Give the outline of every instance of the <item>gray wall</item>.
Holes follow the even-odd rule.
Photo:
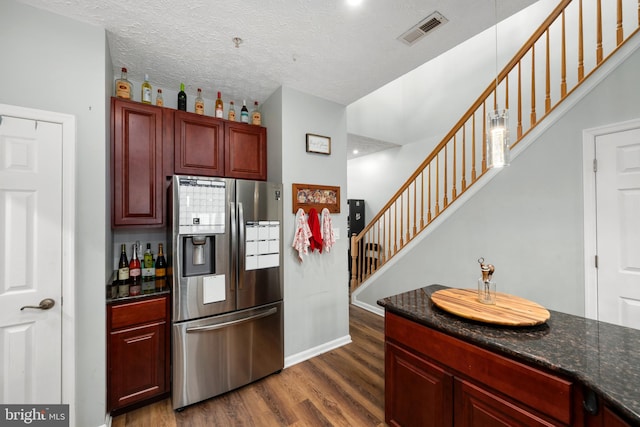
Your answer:
[[[269,145],[270,155],[280,153],[280,159],[270,157],[269,167],[280,162],[282,166],[282,181],[284,185],[284,239],[285,255],[284,259],[285,345],[285,358],[299,359],[302,353],[318,348],[323,348],[333,341],[348,338],[348,287],[346,221],[346,107],[332,102],[283,87],[274,93],[263,105],[263,116],[269,131]],[[341,213],[332,215],[333,226],[338,229],[340,237],[330,252],[308,254],[302,263],[298,262],[297,253],[291,247],[295,225],[295,215],[292,211],[292,183],[316,184],[337,186],[341,188]],[[331,156],[306,153],[305,133],[312,133],[331,137]]]
[[[637,78],[640,67],[640,50],[631,56],[545,132],[480,191],[415,248],[359,295],[361,301],[374,306],[379,298],[434,283],[458,287],[475,287],[479,271],[477,260],[480,256],[496,266],[495,280],[499,291],[515,294],[536,301],[547,308],[578,315],[584,315],[585,294],[583,250],[583,225],[582,130],[640,117],[640,86]]]
[[[106,125],[105,81],[109,80],[105,33],[103,29],[78,22],[8,0],[0,1],[0,43],[2,47],[2,77],[0,81],[0,102],[26,107],[70,114],[76,116],[77,134],[76,169],[76,251],[74,255],[76,278],[76,380],[77,414],[76,425],[81,426],[96,426],[104,423],[105,407],[105,308],[104,292],[107,239],[105,228],[107,222],[106,187],[107,166],[105,145]]]

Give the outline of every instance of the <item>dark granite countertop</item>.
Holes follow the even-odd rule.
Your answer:
[[[598,394],[614,409],[634,423],[640,424],[640,330],[623,327],[550,310],[551,317],[545,324],[531,327],[507,327],[485,324],[465,319],[443,311],[431,302],[430,294],[446,286],[433,285],[381,299],[377,302],[388,311],[479,346],[543,368],[580,382]]]

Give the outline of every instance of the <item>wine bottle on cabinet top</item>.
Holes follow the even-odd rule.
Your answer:
[[[204,115],[204,100],[202,97],[202,92],[200,88],[198,88],[197,91],[197,95],[195,101],[194,107],[195,113],[200,115]]]
[[[229,105],[228,120],[231,121],[235,121],[236,119],[236,114],[234,106],[234,101],[230,101]]]
[[[121,70],[121,75],[120,79],[117,79],[115,83],[115,91],[116,97],[126,99],[131,99],[131,91],[132,87],[131,83],[127,80],[127,68],[123,67]]]
[[[145,79],[141,86],[141,102],[147,104],[151,104],[152,102],[152,87],[148,80],[148,74],[145,74],[144,79],[145,77]]]
[[[180,90],[177,97],[177,106],[178,110],[185,111],[186,111],[187,107],[187,96],[185,92],[184,91],[185,88],[184,83],[181,83],[180,88]]]
[[[259,109],[258,102],[259,101],[255,101],[254,104],[254,108],[251,115],[251,123],[254,125],[261,125],[261,113]]]
[[[246,100],[243,100],[243,105],[241,111],[241,122],[244,123],[249,123],[249,115],[248,110],[246,106]]]
[[[162,89],[157,89],[156,101],[156,105],[159,106],[163,106],[163,100]]]
[[[215,117],[218,118],[223,118],[224,112],[224,106],[223,102],[221,98],[221,92],[217,91],[217,98],[215,104]]]

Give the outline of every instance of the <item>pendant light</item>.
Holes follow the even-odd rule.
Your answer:
[[[487,118],[487,133],[486,137],[487,145],[487,156],[488,168],[508,166],[510,161],[509,135],[508,128],[508,112],[505,108],[501,110],[497,108],[497,100],[495,104],[496,109],[488,113]],[[496,67],[495,92],[494,97],[497,98],[498,80],[498,36],[497,31],[498,23],[497,0],[494,0],[495,20],[495,55]]]

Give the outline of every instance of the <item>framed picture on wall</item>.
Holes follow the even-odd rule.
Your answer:
[[[308,152],[329,155],[331,154],[331,138],[329,137],[307,133],[306,136],[306,151]]]
[[[308,184],[300,184],[292,183],[293,213],[296,213],[300,207],[307,212],[313,207],[320,213],[323,208],[327,208],[332,213],[340,213],[340,187],[334,186],[328,186]]]

